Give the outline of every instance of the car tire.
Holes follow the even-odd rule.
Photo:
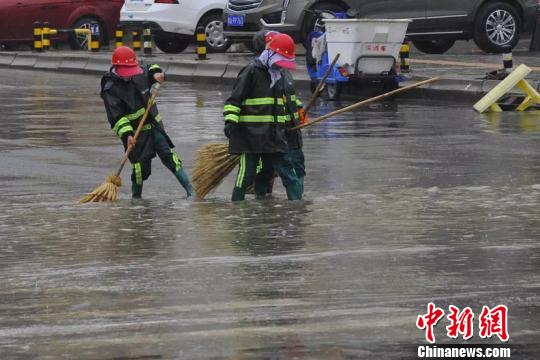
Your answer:
[[[223,20],[223,16],[219,14],[209,14],[211,15],[204,16],[199,23],[199,26],[205,27],[206,43],[206,48],[209,53],[221,53],[226,51],[230,48],[231,44],[223,34],[224,26]]]
[[[317,18],[314,14],[306,13],[302,29],[301,38],[302,43],[306,43],[305,42],[309,33],[313,31]],[[343,12],[347,10],[335,3],[321,2],[313,6],[310,10],[328,10],[334,12]]]
[[[522,27],[522,20],[518,12],[515,7],[506,2],[493,2],[485,5],[479,10],[475,20],[473,37],[475,42],[479,48],[488,53],[502,53],[505,48],[509,46],[512,48],[516,46],[520,38],[520,34]]]
[[[417,40],[413,41],[414,46],[419,50],[424,53],[429,54],[442,54],[449,50],[454,44],[456,40],[450,40],[443,39],[439,40]]]
[[[174,54],[180,53],[184,51],[188,47],[190,43],[189,39],[187,37],[177,36],[155,36],[154,41],[157,48],[165,53]]]
[[[73,29],[90,29],[90,24],[94,22],[98,22],[99,26],[100,38],[100,46],[107,45],[105,41],[106,37],[104,25],[95,18],[91,17],[83,17],[76,21],[72,26]],[[87,50],[88,48],[87,38],[86,35],[82,35],[70,34],[69,39],[69,44],[71,49],[76,50]]]

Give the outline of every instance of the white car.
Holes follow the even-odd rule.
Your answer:
[[[148,22],[151,26],[155,44],[162,51],[166,53],[179,53],[185,50],[195,38],[196,28],[202,25],[205,29],[208,52],[225,52],[230,45],[223,33],[223,10],[226,4],[226,0],[126,0],[120,12],[120,23],[127,29],[142,28],[142,22]]]

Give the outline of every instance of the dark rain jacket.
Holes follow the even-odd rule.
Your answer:
[[[282,87],[277,84],[270,89],[271,79],[266,67],[256,60],[240,71],[231,95],[224,105],[224,113],[229,140],[229,153],[234,154],[262,154],[279,152],[287,153],[288,149],[286,137],[286,124],[289,119],[284,104]]]
[[[123,143],[125,148],[127,148],[127,138],[134,135],[138,125],[145,111],[148,101],[151,96],[150,87],[155,83],[154,74],[162,71],[158,65],[150,65],[143,68],[144,73],[128,79],[124,79],[120,77],[111,69],[108,73],[104,75],[101,81],[101,96],[104,102],[109,122],[112,129],[119,136]],[[165,132],[156,104],[155,103],[152,107],[143,129],[140,134],[135,147],[131,153],[129,158],[132,163],[155,157],[155,152],[151,130],[155,129],[163,134],[171,148],[175,146]]]
[[[286,133],[289,150],[301,149],[303,145],[301,130],[290,131],[288,130],[301,124],[299,110],[303,108],[301,101],[297,97],[294,85],[294,80],[292,74],[287,70],[282,70],[282,78],[279,82],[283,88],[283,92],[285,97],[285,105],[287,113],[291,119],[287,123],[287,131]]]

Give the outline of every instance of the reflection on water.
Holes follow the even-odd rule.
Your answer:
[[[234,180],[229,179],[205,202],[186,202],[175,180],[157,163],[142,200],[130,200],[124,188],[119,203],[75,205],[74,200],[100,183],[116,165],[121,148],[107,126],[95,85],[99,79],[84,77],[91,86],[82,89],[69,75],[16,72],[17,76],[8,75],[2,74],[1,96],[10,100],[0,105],[5,120],[0,130],[0,207],[0,352],[7,358],[145,359],[149,358],[252,359],[399,359],[424,338],[415,326],[416,317],[430,300],[442,307],[457,306],[508,305],[511,315],[510,332],[513,342],[527,345],[525,359],[540,350],[538,331],[540,236],[540,183],[536,133],[510,130],[514,115],[502,115],[497,132],[468,106],[400,101],[377,104],[306,131],[305,148],[307,157],[306,202],[288,202],[280,185],[273,199],[233,204],[228,201]],[[168,130],[190,170],[197,146],[212,140],[223,140],[220,108],[228,89],[168,83],[160,95],[160,106]],[[320,102],[312,116],[330,111],[335,104]],[[69,94],[69,106],[56,100]],[[439,327],[437,337],[444,340],[444,327]]]

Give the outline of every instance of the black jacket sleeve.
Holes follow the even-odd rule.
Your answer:
[[[114,132],[121,138],[125,144],[127,138],[134,135],[134,130],[130,122],[126,116],[126,110],[121,100],[113,96],[107,91],[103,91],[102,96],[104,103],[109,123]]]
[[[240,72],[234,84],[232,92],[230,96],[226,101],[224,105],[224,115],[226,123],[232,123],[237,124],[240,119],[240,115],[242,108],[242,103],[248,96],[249,92],[252,87],[252,70],[251,66],[247,66]]]

